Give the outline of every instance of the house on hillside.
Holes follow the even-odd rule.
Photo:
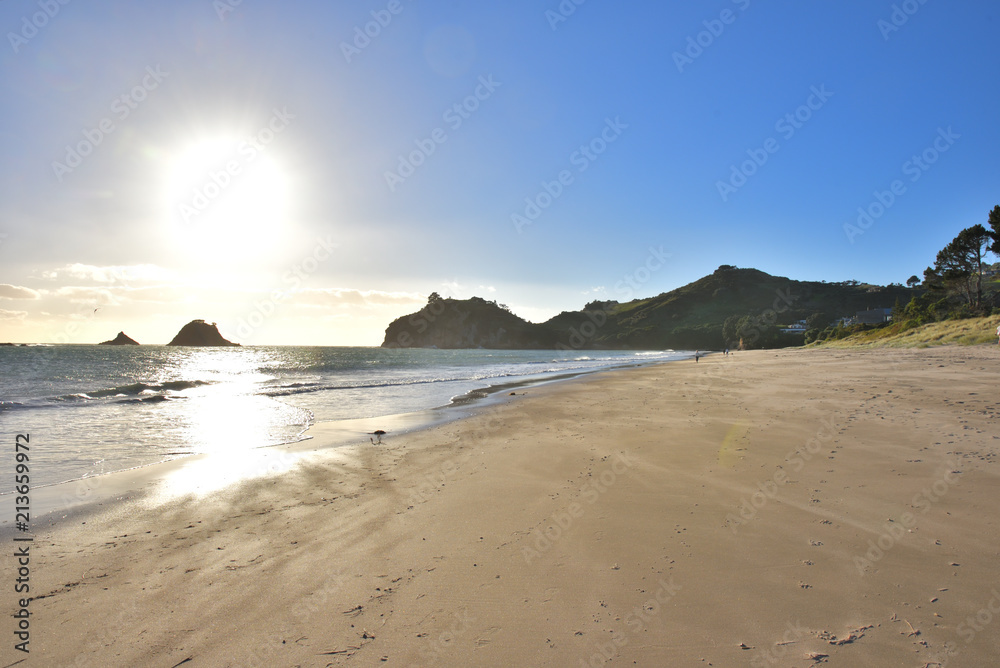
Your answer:
[[[868,325],[883,324],[892,320],[892,308],[878,308],[856,313],[850,324],[864,324]]]
[[[808,328],[805,320],[800,320],[786,326],[780,328],[780,332],[787,334],[804,334]]]

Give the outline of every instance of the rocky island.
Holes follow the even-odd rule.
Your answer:
[[[98,345],[122,346],[120,345],[140,345],[140,344],[128,336],[122,331],[112,340],[102,342]]]
[[[227,347],[239,346],[240,344],[229,341],[222,337],[216,323],[209,324],[200,319],[186,324],[167,346]]]

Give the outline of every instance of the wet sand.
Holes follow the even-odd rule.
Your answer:
[[[29,656],[25,665],[122,666],[534,665],[755,666],[984,666],[1000,653],[1000,526],[998,348],[984,347],[913,350],[751,352],[613,372],[526,390],[465,419],[383,441],[316,452],[286,473],[163,504],[119,503],[40,531],[31,546],[30,656],[14,651],[11,637],[0,650],[2,667]],[[0,562],[1,581],[13,584],[18,564],[11,557]],[[311,432],[321,446],[324,428]]]

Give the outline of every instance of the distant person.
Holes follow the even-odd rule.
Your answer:
[[[695,359],[696,363],[698,363],[700,355],[700,351],[696,351],[695,355]]]
[[[727,346],[724,351],[724,356],[727,356],[727,358],[729,354],[729,350]]]
[[[998,326],[997,329],[998,345],[1000,345],[1000,326]]]

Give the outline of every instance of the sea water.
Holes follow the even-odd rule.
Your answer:
[[[615,367],[685,358],[684,352],[435,350],[358,347],[276,347],[198,348],[155,346],[54,345],[50,346],[0,347],[0,434],[11,443],[17,433],[31,433],[32,485],[38,487],[147,465],[194,454],[241,456],[241,452],[302,440],[312,423],[378,417],[428,410],[448,405],[457,397],[479,396],[484,388],[520,381],[535,381]],[[0,494],[12,491],[13,479],[0,483]]]

